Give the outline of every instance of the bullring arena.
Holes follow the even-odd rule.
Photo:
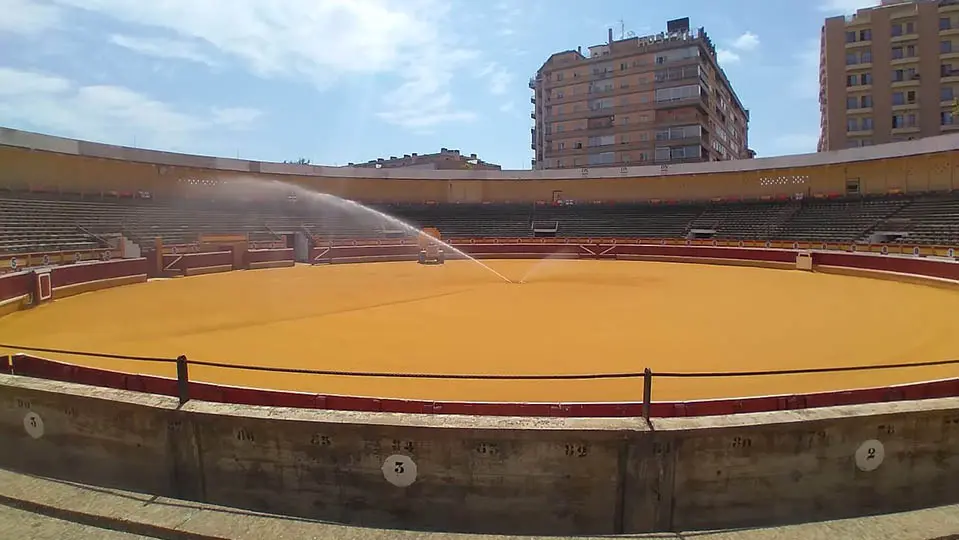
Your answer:
[[[375,527],[518,534],[609,534],[760,526],[904,510],[959,502],[959,375],[957,228],[949,221],[959,165],[959,139],[950,136],[809,156],[662,167],[527,172],[383,171],[271,164],[119,148],[5,130],[0,141],[2,204],[9,233],[0,262],[0,397],[0,467],[27,473],[259,511]],[[391,222],[313,192],[355,200],[443,233],[446,264],[416,264],[423,241]]]

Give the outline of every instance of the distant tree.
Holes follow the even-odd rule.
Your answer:
[[[283,163],[288,164],[309,165],[311,164],[311,160],[306,158],[300,158],[294,161],[287,160],[283,161]]]

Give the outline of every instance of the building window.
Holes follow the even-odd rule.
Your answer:
[[[853,74],[847,76],[846,86],[849,87],[858,86],[859,84],[859,77],[857,74]]]
[[[902,114],[897,114],[892,116],[892,128],[894,129],[915,127],[917,124],[917,115],[913,113],[904,115]]]
[[[845,99],[847,100],[846,106],[847,110],[850,110],[859,108],[859,99],[854,96],[849,96]]]
[[[893,71],[892,76],[892,82],[900,82],[912,80],[916,79],[917,72],[915,68],[909,68],[905,69],[898,69]]]
[[[558,81],[562,81],[564,77],[564,74],[561,72],[556,74],[556,80]]]
[[[957,75],[956,71],[952,66],[950,62],[946,64],[941,64],[940,70],[941,74],[941,77],[951,77]]]
[[[940,41],[940,53],[943,54],[951,53],[953,49],[952,46],[952,40]]]
[[[903,48],[901,47],[893,47],[891,53],[891,57],[893,60],[898,59],[902,59],[903,57]]]
[[[655,90],[655,102],[661,102],[678,101],[698,97],[702,92],[702,88],[698,85],[688,85]]]
[[[853,132],[858,131],[859,125],[858,118],[847,118],[847,132]]]
[[[905,56],[908,58],[912,58],[917,56],[916,47],[915,45],[907,45],[906,48],[905,52]]]
[[[903,92],[894,92],[892,95],[892,103],[894,106],[901,105],[905,105],[905,96]]]
[[[872,83],[872,77],[871,73],[862,73],[860,76],[860,84],[864,86],[871,85]]]
[[[863,117],[861,123],[861,127],[863,131],[868,131],[873,129],[873,122],[871,117]]]
[[[859,63],[859,59],[857,54],[854,52],[848,52],[846,55],[846,65],[855,65]]]
[[[939,30],[947,30],[951,29],[951,19],[948,17],[944,17],[939,19]]]
[[[915,23],[910,21],[905,24],[905,31],[904,29],[905,34],[914,34],[915,32]]]
[[[848,43],[855,43],[857,40],[857,35],[855,31],[846,31],[845,34],[845,42]]]
[[[943,102],[949,101],[951,102],[954,98],[954,89],[950,85],[946,87],[941,87],[940,92],[940,101]]]
[[[861,108],[871,108],[873,105],[872,100],[872,96],[870,95],[865,95],[861,96]]]
[[[948,111],[944,111],[940,113],[940,125],[944,126],[949,125],[954,125],[954,117],[952,113]]]
[[[903,29],[902,24],[898,23],[894,23],[891,27],[891,37],[895,37],[903,35]]]

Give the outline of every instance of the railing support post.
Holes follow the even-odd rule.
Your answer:
[[[643,404],[642,406],[643,418],[648,421],[650,417],[651,399],[652,373],[651,368],[645,368],[643,380],[644,381],[643,396]]]
[[[189,386],[188,363],[186,355],[181,355],[176,359],[177,373],[177,381],[179,401],[181,405],[189,401]]]

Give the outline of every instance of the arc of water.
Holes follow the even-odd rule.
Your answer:
[[[275,181],[286,189],[291,190],[298,196],[311,197],[341,207],[360,211],[377,217],[412,234],[425,237],[441,245],[446,249],[478,265],[507,283],[513,283],[513,281],[499,272],[461,250],[456,248],[448,243],[432,237],[416,227],[396,217],[367,206],[352,200],[321,192],[314,192],[301,187],[283,182]]]

